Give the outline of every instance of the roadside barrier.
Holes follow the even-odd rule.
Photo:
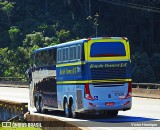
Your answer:
[[[0,100],[0,120],[3,121],[11,121],[11,119],[15,119],[13,118],[18,116],[19,120],[22,119],[23,119],[23,114],[27,112],[28,110],[28,103],[22,103],[16,102],[5,100]]]
[[[60,119],[60,118],[48,115],[45,115],[36,113],[30,114],[28,113],[25,115],[27,123],[37,124],[40,123],[40,124],[43,128],[43,130],[48,130],[52,129],[57,130],[90,130],[86,127],[80,126],[74,122],[72,121],[68,121]]]

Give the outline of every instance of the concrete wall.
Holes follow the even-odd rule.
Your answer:
[[[33,123],[40,122],[43,128],[43,130],[52,130],[50,129],[57,130],[90,130],[87,127],[79,126],[74,122],[72,121],[67,121],[57,117],[48,115],[44,115],[36,113],[31,113],[33,114],[26,114],[25,116],[28,124],[29,123]]]
[[[132,90],[133,96],[138,97],[142,97],[151,98],[155,98],[160,99],[160,90],[158,89],[151,89],[137,88],[133,88]]]

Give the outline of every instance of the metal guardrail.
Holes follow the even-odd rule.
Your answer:
[[[156,89],[160,90],[160,84],[152,83],[132,83],[132,87],[134,88],[138,88],[151,89]]]
[[[28,83],[27,80],[24,78],[10,77],[0,77],[0,85],[3,86],[10,86],[21,87],[24,86],[22,87],[27,86],[29,85],[29,81]]]
[[[27,80],[25,78],[21,77],[0,77],[0,81],[15,81],[26,82]]]

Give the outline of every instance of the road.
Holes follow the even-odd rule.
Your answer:
[[[114,118],[101,118],[96,115],[91,118],[82,118],[83,116],[79,119],[75,119],[65,118],[61,112],[54,114],[56,112],[51,112],[46,116],[51,116],[57,118],[59,118],[63,120],[71,121],[75,122],[81,126],[83,125],[90,128],[90,129],[99,130],[120,130],[118,129],[126,130],[128,129],[133,130],[140,130],[138,129],[148,130],[153,129],[158,130],[158,127],[152,127],[154,128],[148,127],[132,127],[135,125],[142,125],[142,123],[152,123],[149,121],[159,121],[158,125],[159,123],[160,125],[160,99],[153,99],[145,98],[133,97],[133,105],[131,110],[127,111],[120,111],[118,117]],[[4,87],[0,87],[0,99],[6,100],[10,100],[20,102],[28,102],[29,96],[29,92],[27,88],[16,88]]]
[[[0,101],[1,99],[4,100],[8,100],[17,102],[28,103],[29,96],[29,92],[28,88],[20,88],[6,87],[0,87]]]

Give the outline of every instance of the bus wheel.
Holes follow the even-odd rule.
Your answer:
[[[78,113],[76,111],[75,113],[75,108],[73,102],[72,102],[70,106],[71,117],[76,118],[78,117]]]
[[[48,110],[44,109],[43,99],[41,97],[40,102],[40,108],[39,108],[41,113],[46,113],[47,111]]]
[[[118,114],[118,110],[115,110],[111,112],[111,116],[114,117],[116,117]]]
[[[36,98],[35,104],[37,112],[40,112],[40,107],[38,98]]]
[[[111,110],[108,112],[108,116],[111,117],[116,117],[118,114],[118,110]]]
[[[69,118],[70,116],[70,112],[68,104],[66,100],[65,99],[64,106],[65,116]]]

